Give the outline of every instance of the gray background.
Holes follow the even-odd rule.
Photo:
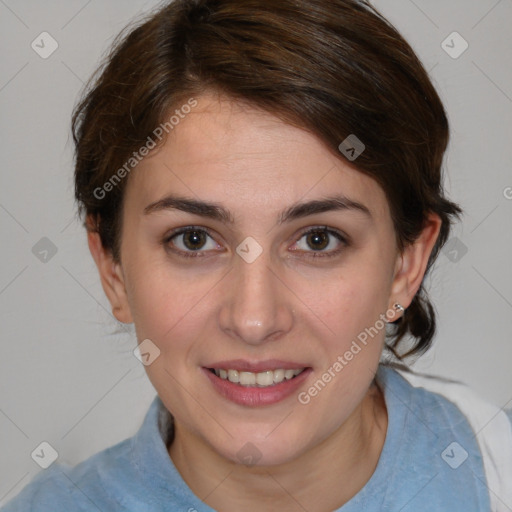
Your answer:
[[[82,87],[115,35],[128,21],[157,3],[138,0],[78,0],[28,1],[0,0],[0,32],[2,60],[0,75],[0,133],[1,155],[0,221],[2,236],[0,291],[2,355],[0,359],[0,505],[10,499],[41,470],[30,455],[43,440],[49,442],[59,453],[59,460],[73,464],[136,433],[155,392],[138,360],[131,354],[136,342],[131,326],[121,326],[113,319],[86,244],[85,233],[75,218],[72,177],[72,147],[69,130],[71,110]],[[373,3],[392,21],[414,47],[430,73],[447,108],[453,134],[445,166],[449,196],[465,208],[464,221],[455,227],[450,248],[441,255],[428,284],[439,314],[439,330],[434,349],[417,362],[414,368],[463,380],[487,399],[501,406],[512,407],[512,268],[512,146],[510,138],[512,131],[512,0],[379,0]],[[60,45],[53,54],[44,60],[30,46],[46,30]],[[455,30],[470,44],[458,58],[450,57],[440,44]],[[461,51],[461,40],[449,38],[445,44],[452,53]],[[47,237],[58,252],[41,252],[50,245],[42,237]]]

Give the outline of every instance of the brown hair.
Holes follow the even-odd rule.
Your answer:
[[[110,53],[93,78],[87,92],[73,113],[73,135],[76,147],[75,192],[79,215],[85,212],[99,233],[103,245],[119,262],[123,193],[127,179],[118,181],[103,198],[97,192],[165,120],[171,110],[192,97],[213,90],[252,104],[316,135],[340,158],[344,158],[337,147],[347,136],[354,134],[364,143],[365,149],[355,163],[357,169],[376,180],[387,196],[400,249],[413,242],[421,232],[428,212],[439,214],[443,225],[429,261],[429,269],[449,235],[451,218],[460,214],[460,207],[444,198],[441,167],[449,135],[447,118],[442,104],[425,70],[412,49],[391,24],[365,0],[176,0],[163,6],[133,29],[119,35]],[[387,348],[399,358],[424,352],[431,344],[436,325],[434,311],[422,285],[410,306],[388,335]],[[397,347],[400,341],[407,338],[415,343],[406,354],[398,354]]]

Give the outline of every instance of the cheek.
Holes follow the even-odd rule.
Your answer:
[[[384,264],[374,257],[365,257],[361,256],[332,271],[321,276],[318,272],[308,275],[303,274],[301,278],[295,281],[296,293],[310,309],[315,317],[323,324],[333,349],[341,350],[367,328],[372,327],[379,320],[378,327],[381,327],[380,317],[387,311],[390,289],[390,281],[387,277],[388,273]]]
[[[138,340],[149,338],[157,344],[161,351],[169,351],[175,353],[185,347],[193,339],[197,337],[204,322],[204,317],[209,300],[209,294],[220,277],[214,273],[195,272],[189,269],[172,266],[162,257],[147,260],[134,254],[130,262],[128,279],[129,287],[127,291]]]
[[[381,356],[387,326],[383,318],[387,309],[389,294],[389,281],[379,264],[372,258],[372,265],[359,258],[359,263],[347,266],[328,279],[317,281],[321,288],[302,280],[302,294],[309,290],[308,303],[313,304],[315,316],[311,316],[311,322],[327,327],[321,330],[327,334],[318,339],[319,345],[323,350],[321,362],[315,373],[315,378],[299,397],[299,403],[314,412],[319,422],[309,420],[312,435],[316,431],[329,432],[340,425],[363,398],[371,382]],[[332,414],[332,410],[338,410],[339,414]],[[315,318],[321,319],[321,325]]]

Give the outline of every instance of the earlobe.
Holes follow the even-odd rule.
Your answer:
[[[103,246],[98,231],[88,230],[88,243],[90,251],[98,269],[103,289],[111,305],[113,314],[118,321],[125,323],[132,323],[133,321],[127,298],[124,282],[124,278],[121,267],[119,263],[114,262],[111,252],[106,250]]]
[[[391,297],[392,300],[401,304],[406,309],[413,299],[421,285],[423,278],[425,274],[429,258],[438,236],[442,222],[439,216],[433,213],[428,216],[423,229],[420,235],[416,241],[405,248],[403,252],[397,257],[397,262],[395,274],[392,286]]]

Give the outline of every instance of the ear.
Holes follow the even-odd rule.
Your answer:
[[[111,252],[104,248],[99,234],[93,226],[95,225],[94,220],[88,217],[87,220],[88,243],[90,251],[98,269],[103,289],[112,307],[112,313],[118,321],[125,323],[132,323],[133,321],[127,298],[124,282],[124,277],[120,263],[114,262]]]
[[[427,266],[429,258],[438,236],[442,223],[441,219],[437,214],[431,213],[428,216],[423,229],[417,240],[412,244],[406,247],[402,253],[398,255],[395,269],[395,273],[392,285],[391,294],[394,303],[398,302],[406,309],[411,303],[421,285]]]

